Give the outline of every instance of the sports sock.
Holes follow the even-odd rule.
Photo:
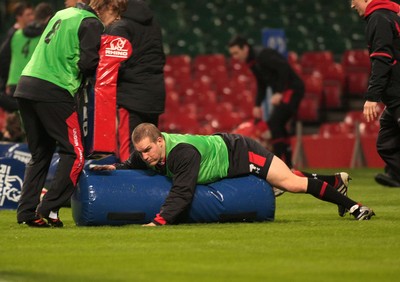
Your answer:
[[[310,194],[319,199],[339,205],[344,207],[349,210],[352,207],[358,203],[347,197],[343,195],[330,185],[326,182],[320,181],[322,180],[312,178],[308,178],[308,184],[306,193]]]
[[[293,170],[293,173],[299,176],[316,179],[319,179],[326,182],[330,185],[332,186],[336,185],[336,184],[338,180],[336,175],[322,175],[314,173],[310,173],[302,171],[297,170]]]

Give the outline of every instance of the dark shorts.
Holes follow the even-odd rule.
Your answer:
[[[266,179],[272,160],[274,156],[273,153],[264,148],[260,143],[250,138],[235,134],[219,134],[224,140],[228,148],[229,162],[228,177],[234,177],[248,174],[252,174],[262,179]]]

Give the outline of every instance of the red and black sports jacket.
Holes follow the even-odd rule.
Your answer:
[[[367,22],[366,31],[366,35],[371,64],[371,75],[369,81],[368,91],[365,95],[366,100],[378,102],[381,101],[389,108],[400,106],[400,18],[397,13],[399,12],[399,5],[393,2],[386,0],[375,0],[368,5],[365,12],[364,17]]]

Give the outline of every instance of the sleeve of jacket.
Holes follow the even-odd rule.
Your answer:
[[[167,162],[167,166],[173,175],[172,182],[173,183],[170,191],[162,207],[160,212],[152,222],[158,225],[169,224],[175,223],[181,213],[185,211],[191,203],[195,192],[199,171],[200,170],[201,156],[197,149],[193,146],[188,144],[179,144],[169,154]]]
[[[117,168],[115,169],[148,169],[148,167],[144,161],[142,159],[137,151],[134,151],[126,161],[122,163],[117,163],[113,165]]]
[[[99,20],[95,18],[85,18],[82,22],[79,28],[78,35],[80,43],[80,58],[78,62],[79,69],[85,77],[90,77],[94,75],[99,61],[99,52],[101,40],[101,36],[103,32],[104,28],[103,24]]]
[[[390,78],[390,73],[392,66],[396,63],[392,49],[393,47],[393,37],[391,23],[383,17],[378,15],[378,16],[373,17],[368,21],[367,32],[368,41],[370,45],[371,74],[369,80],[368,90],[365,96],[366,100],[371,101],[379,102],[383,93],[386,88]]]

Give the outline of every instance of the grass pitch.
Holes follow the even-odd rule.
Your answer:
[[[344,219],[337,216],[337,206],[317,200],[309,195],[285,194],[277,199],[276,218],[274,222],[225,224],[192,224],[147,228],[136,225],[117,227],[76,227],[73,221],[70,208],[61,209],[61,216],[66,226],[61,229],[37,229],[17,225],[15,211],[0,211],[0,281],[217,281],[399,281],[400,271],[400,189],[384,188],[374,183],[373,176],[378,170],[357,169],[349,171],[354,180],[350,183],[349,196],[373,208],[377,215],[370,221],[358,222],[348,215]],[[331,173],[336,170],[325,170],[322,172]]]

